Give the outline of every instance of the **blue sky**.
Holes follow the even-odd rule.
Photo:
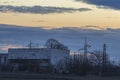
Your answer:
[[[92,4],[98,6],[103,6],[103,8],[105,8],[118,9],[119,11],[120,7],[120,4],[119,6],[120,0],[74,0],[76,1],[80,1],[88,4]]]

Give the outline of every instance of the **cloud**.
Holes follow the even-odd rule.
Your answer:
[[[50,29],[46,29],[35,27],[27,27],[11,25],[5,25],[1,24],[0,27],[0,51],[1,53],[4,49],[5,50],[10,47],[26,47],[30,40],[36,45],[37,42],[39,46],[44,46],[45,43],[47,39],[52,38],[54,38],[58,40],[62,43],[66,45],[72,50],[77,50],[81,48],[83,48],[84,41],[84,37],[88,36],[88,43],[93,46],[89,49],[90,51],[95,50],[102,50],[102,46],[104,42],[105,43],[107,44],[107,51],[111,57],[112,56],[115,57],[120,56],[119,52],[120,45],[119,43],[120,39],[119,37],[120,33],[120,29],[113,29],[111,28],[103,29],[98,26],[98,27],[97,26],[83,27],[79,28],[75,27],[68,27],[58,28]],[[101,29],[99,30],[97,29],[95,28],[99,28]],[[94,28],[92,27],[96,27]]]
[[[93,4],[98,6],[102,6],[99,8],[106,8],[104,9],[108,8],[107,9],[113,8],[111,9],[118,9],[119,11],[120,7],[120,0],[74,0],[77,1],[81,1],[88,4]]]
[[[57,7],[50,7],[36,6],[31,7],[23,6],[0,6],[0,12],[13,12],[26,13],[30,13],[43,14],[57,13],[62,13],[66,12],[71,13],[77,11],[81,12],[86,11],[91,11],[91,9],[87,8],[78,8],[80,9],[71,8]]]

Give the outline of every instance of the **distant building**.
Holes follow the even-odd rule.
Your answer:
[[[30,48],[32,49],[28,48],[17,48],[15,49],[9,49],[8,51],[9,57],[8,58],[10,63],[28,63],[32,61],[35,61],[39,63],[47,63],[48,64],[49,63],[53,65],[54,65],[59,61],[65,59],[67,57],[69,57],[69,49],[68,51],[66,50],[53,49],[47,48]]]
[[[70,50],[65,46],[57,41],[58,40],[50,39],[46,42],[46,43],[44,48],[32,48],[30,43],[30,47],[28,48],[10,48],[8,51],[8,57],[9,63],[14,64],[25,64],[36,63],[42,66],[46,66],[50,64],[51,65],[55,66],[58,62],[67,58],[68,57],[69,57]]]

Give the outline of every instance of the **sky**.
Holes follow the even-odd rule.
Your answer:
[[[72,26],[73,27],[79,27],[88,25],[99,26],[103,28],[109,28],[107,27],[114,28],[119,28],[120,22],[119,24],[120,18],[120,10],[119,12],[120,7],[118,3],[120,2],[119,0],[2,0],[0,2],[0,23],[3,24],[9,24],[27,26],[35,26],[39,27],[42,26],[51,28],[62,27]],[[98,1],[98,3],[96,2]]]
[[[108,52],[111,56],[116,57],[120,57],[119,51],[120,45],[119,40],[120,42],[120,37],[119,39],[120,33],[120,5],[119,6],[120,0],[0,0],[0,52],[7,52],[7,49],[10,47],[16,48],[25,46],[30,40],[36,43],[39,43],[40,46],[43,46],[46,40],[50,38],[54,38],[60,41],[65,44],[72,50],[77,50],[83,46],[84,41],[84,37],[88,37],[88,41],[92,46],[90,50],[102,50],[102,46],[104,43],[108,44]]]

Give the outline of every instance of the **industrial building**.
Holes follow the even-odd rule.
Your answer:
[[[49,63],[53,65],[57,64],[57,62],[64,59],[69,56],[69,51],[65,50],[54,49],[48,48],[17,48],[15,49],[9,49],[8,52],[9,54],[8,55],[9,57],[8,58],[10,63],[24,63],[22,62],[27,63],[28,63],[32,61],[34,62],[43,63],[47,63],[48,64]]]
[[[8,57],[6,57],[8,60],[8,64],[11,64],[17,66],[15,65],[32,64],[34,65],[39,64],[37,65],[45,67],[49,65],[55,66],[61,61],[67,58],[68,57],[69,57],[70,50],[65,46],[56,40],[54,39],[50,39],[44,44],[46,45],[42,48],[38,48],[32,47],[31,41],[28,48],[9,48],[8,51],[8,55],[5,55]],[[5,61],[4,61],[5,63],[7,62]]]

